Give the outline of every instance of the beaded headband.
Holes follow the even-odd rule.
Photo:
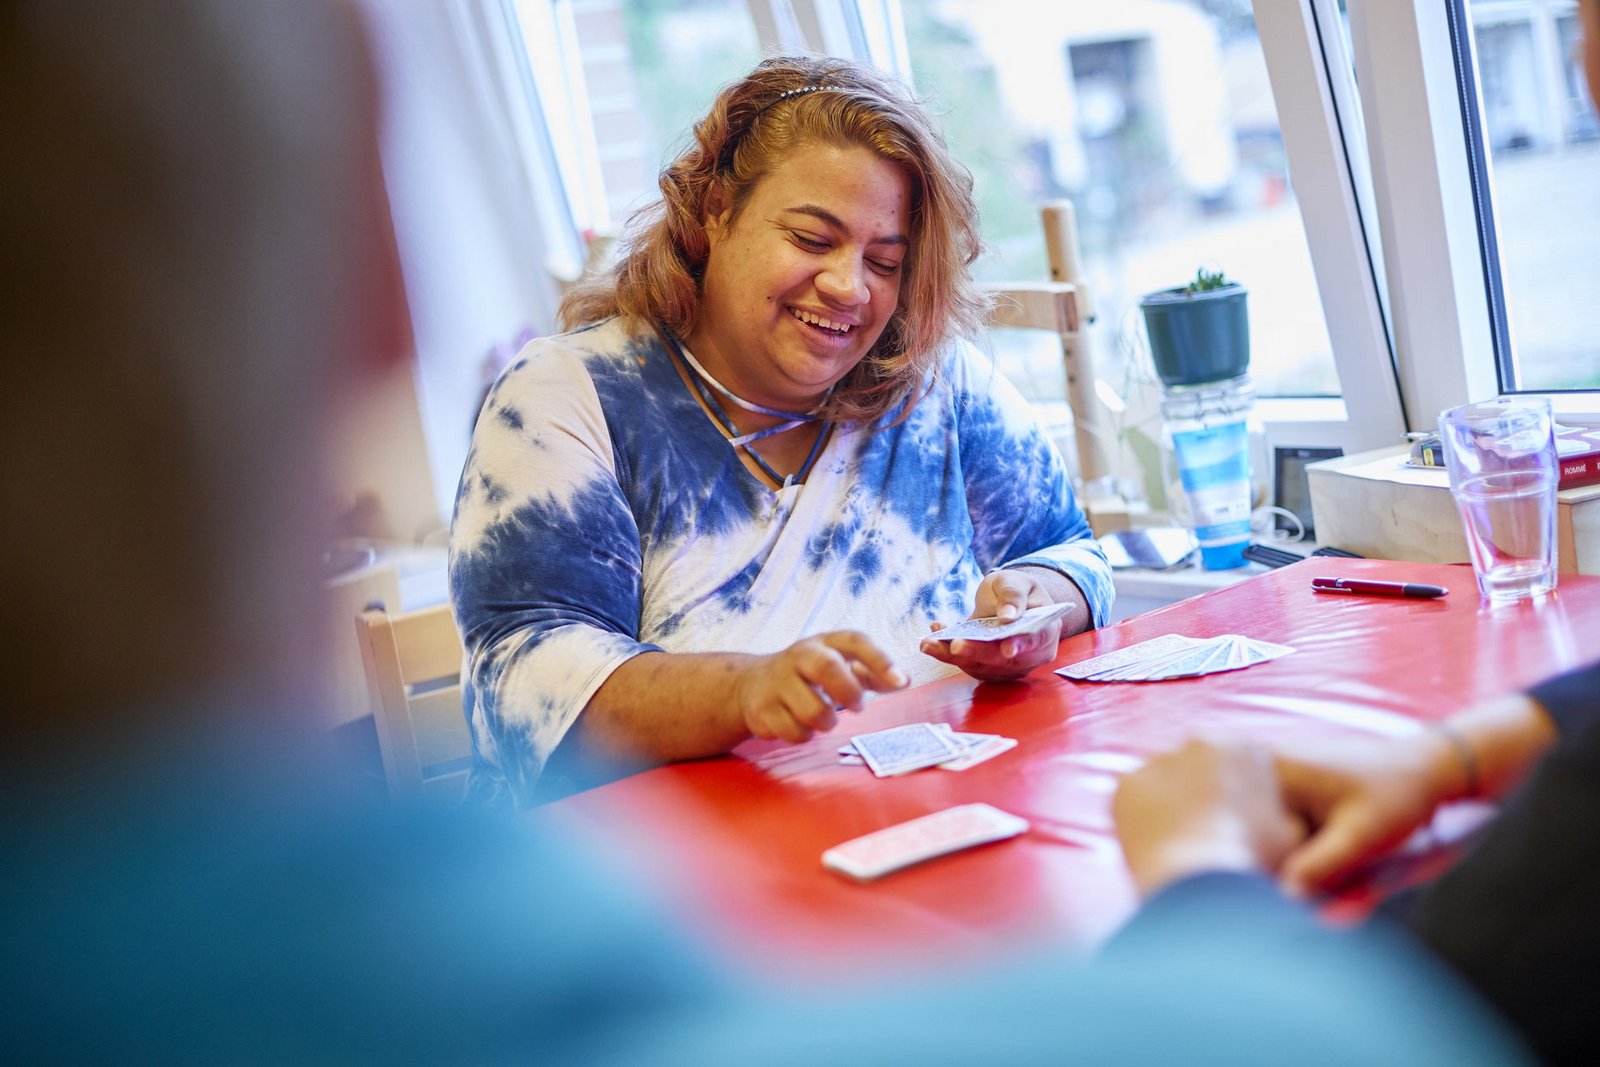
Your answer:
[[[783,92],[757,110],[746,127],[747,131],[761,115],[771,108],[787,99],[801,95],[821,91],[841,91],[839,87],[823,84],[810,84],[788,90]]]
[[[720,156],[718,170],[724,170],[731,164],[733,154],[739,143],[748,135],[762,115],[775,106],[789,99],[816,92],[849,92],[847,88],[825,84],[808,84],[781,93],[757,109],[736,135],[730,137],[725,144]]]

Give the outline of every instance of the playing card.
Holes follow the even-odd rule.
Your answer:
[[[962,732],[955,731],[948,723],[937,722],[924,724],[950,740],[957,751],[955,755],[936,764],[941,768],[956,771],[965,770],[1014,748],[1018,743],[1015,739],[993,734]],[[855,744],[855,740],[837,748],[840,764],[848,766],[864,766],[868,764]],[[919,761],[890,772],[897,774],[927,766]],[[869,733],[861,737],[871,737]]]
[[[838,747],[837,751],[841,763],[847,765],[866,765],[853,739]],[[927,724],[946,736],[955,740],[958,746],[964,749],[967,743],[965,739],[969,737],[976,737],[981,735],[956,734],[948,723],[936,722]]]
[[[948,728],[941,730],[929,723],[915,723],[859,735],[853,739],[853,747],[877,776],[887,777],[938,764],[963,754],[963,746],[954,739]]]
[[[1196,649],[1192,655],[1161,664],[1159,670],[1151,670],[1149,680],[1173,679],[1198,676],[1233,669],[1244,664],[1235,662],[1233,641],[1223,638]]]
[[[1248,645],[1253,657],[1252,662],[1263,662],[1283,656],[1295,651],[1293,647],[1277,643],[1248,639]]]
[[[1139,643],[1057,669],[1055,673],[1064,677],[1080,680],[1144,659],[1192,648],[1201,642],[1195,639],[1176,634],[1170,634]]]
[[[1225,636],[1212,639],[1196,646],[1191,653],[1161,662],[1159,671],[1152,669],[1150,674],[1171,677],[1196,676],[1226,668],[1232,656],[1232,639]]]
[[[952,731],[951,736],[966,749],[985,743],[999,736],[994,734],[963,732],[956,732]],[[948,724],[935,724],[939,726]]]
[[[1029,828],[1028,821],[982,803],[971,803],[950,808],[858,837],[828,849],[822,855],[823,866],[860,881],[871,880],[893,871],[951,852],[1016,836]]]
[[[939,764],[940,769],[955,771],[963,771],[984,762],[1016,747],[1018,743],[1017,739],[996,735],[976,735],[982,737],[982,741],[968,742],[964,754]],[[970,737],[975,735],[958,735]]]
[[[1151,679],[1190,677],[1239,669],[1257,664],[1293,651],[1289,646],[1254,641],[1241,635],[1223,635],[1207,643],[1212,647],[1203,649],[1195,661],[1162,664],[1160,670],[1150,669]]]
[[[1204,642],[1195,642],[1183,647],[1172,648],[1166,651],[1133,659],[1090,674],[1084,680],[1108,682],[1113,681],[1139,681],[1163,678],[1168,669],[1181,669],[1188,664],[1201,662],[1210,647]]]
[[[935,640],[946,641],[957,639],[988,642],[998,641],[1008,637],[1038,632],[1052,621],[1061,617],[1071,610],[1072,604],[1058,603],[1028,609],[1013,620],[1003,621],[996,617],[975,618],[943,628],[930,634]]]

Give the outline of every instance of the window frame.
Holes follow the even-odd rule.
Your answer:
[[[572,231],[579,235],[610,232],[614,228],[602,174],[599,147],[596,140],[571,0],[501,0],[510,24],[519,28],[526,57],[525,69],[530,92],[542,121],[561,186],[554,194],[564,198]]]
[[[747,0],[764,54],[819,53],[866,62],[895,75],[911,85],[911,67],[899,0]]]
[[[1318,402],[1261,400],[1259,415],[1276,443],[1343,448],[1348,454],[1399,442],[1405,434],[1404,393],[1385,300],[1386,278],[1368,161],[1365,125],[1336,9],[1331,0],[1254,0],[1253,11],[1267,66],[1289,166],[1307,238],[1341,389],[1340,396]]]

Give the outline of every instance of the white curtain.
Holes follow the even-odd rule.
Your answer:
[[[583,256],[555,172],[511,12],[498,0],[401,1],[365,0],[386,111],[381,150],[417,345],[417,393],[433,488],[443,521],[449,517],[486,373],[524,338],[553,332],[558,294],[552,271],[570,272]]]

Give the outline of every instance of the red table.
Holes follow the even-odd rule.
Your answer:
[[[860,716],[845,715],[835,731],[798,746],[752,741],[730,757],[663,767],[540,808],[536,820],[607,843],[630,877],[643,879],[713,940],[764,966],[891,969],[928,955],[965,960],[1044,939],[1087,947],[1120,924],[1137,904],[1109,821],[1109,800],[1120,774],[1199,731],[1277,742],[1405,732],[1481,698],[1503,694],[1595,657],[1593,635],[1600,632],[1600,578],[1563,575],[1558,593],[1539,601],[1494,608],[1479,600],[1467,567],[1321,558],[1271,572],[1060,643],[1056,667],[1170,632],[1199,638],[1231,633],[1292,645],[1295,653],[1247,669],[1180,681],[1108,684],[1071,682],[1042,667],[1022,683],[982,685],[963,675],[878,699]],[[863,885],[822,868],[821,851],[846,839],[949,806],[981,800],[1029,819],[1033,828],[1017,839],[939,859]],[[958,729],[1015,736],[1018,748],[963,773],[933,769],[887,780],[838,762],[837,747],[851,734],[913,721],[944,721]],[[1417,581],[1447,586],[1451,595],[1435,601],[1312,593],[1314,575]]]

